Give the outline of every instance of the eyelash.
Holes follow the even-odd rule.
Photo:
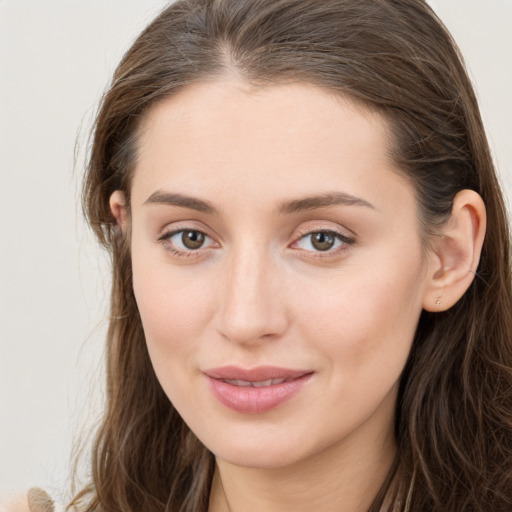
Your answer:
[[[330,248],[324,251],[318,250],[303,250],[308,253],[308,257],[314,257],[312,258],[322,259],[335,257],[346,251],[349,247],[355,243],[355,238],[347,236],[347,235],[333,229],[321,229],[307,229],[291,244],[291,248],[300,242],[310,237],[309,245],[313,244],[311,237],[314,235],[320,234],[334,238],[335,242],[333,243],[339,242],[339,244],[333,248]]]
[[[334,249],[330,248],[324,251],[320,250],[303,250],[308,253],[308,257],[319,258],[317,259],[333,257],[346,250],[356,242],[355,238],[346,235],[338,231],[331,229],[317,229],[313,230],[309,229],[301,234],[289,247],[296,245],[301,241],[316,234],[321,234],[333,237],[338,244]],[[175,236],[181,234],[182,238],[185,232],[200,234],[205,237],[205,240],[214,240],[204,232],[198,229],[188,228],[181,229],[173,230],[165,233],[158,238],[158,242],[164,244],[166,249],[175,256],[188,258],[199,256],[202,251],[210,249],[215,247],[205,247],[202,245],[196,249],[183,249],[177,248],[175,244],[170,241]]]
[[[206,241],[208,239],[213,241],[213,239],[204,232],[198,229],[190,228],[182,228],[164,233],[161,237],[157,238],[160,243],[164,244],[165,248],[174,255],[181,257],[198,257],[201,249],[204,251],[206,249],[210,249],[202,246],[197,249],[183,249],[177,248],[175,244],[170,241],[175,236],[181,234],[182,238],[184,233],[188,232],[190,233],[192,232],[204,236]]]

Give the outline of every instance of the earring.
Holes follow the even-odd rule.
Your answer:
[[[441,297],[437,297],[435,303],[436,307],[439,307],[441,304]]]

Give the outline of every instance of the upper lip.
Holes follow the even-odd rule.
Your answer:
[[[266,381],[272,379],[294,379],[312,373],[312,370],[293,369],[271,366],[263,366],[247,369],[235,366],[224,366],[203,371],[208,376],[215,379],[224,380],[237,380],[255,382]]]

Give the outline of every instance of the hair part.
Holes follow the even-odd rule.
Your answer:
[[[113,271],[110,326],[107,337],[107,409],[93,449],[92,489],[84,489],[71,506],[84,502],[86,512],[128,510],[196,512],[207,510],[214,459],[184,423],[163,392],[152,369],[133,292],[129,247],[109,209],[109,197],[116,189],[124,192],[129,207],[130,186],[137,159],[138,130],[150,107],[189,85],[233,75],[257,87],[303,81],[348,98],[382,114],[390,127],[391,152],[398,169],[411,180],[417,195],[420,221],[426,236],[434,235],[450,215],[455,194],[466,188],[480,193],[487,207],[488,228],[477,276],[467,293],[451,310],[437,314],[423,312],[401,382],[396,414],[397,458],[369,512],[378,512],[388,495],[397,504],[403,491],[398,484],[415,480],[407,501],[411,511],[469,510],[474,511],[505,510],[512,506],[512,298],[509,224],[474,93],[458,49],[441,22],[422,0],[180,0],[167,7],[139,36],[118,67],[98,113],[84,187],[84,212],[100,242],[111,252]]]

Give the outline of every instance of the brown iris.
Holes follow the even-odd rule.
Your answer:
[[[336,240],[335,236],[331,233],[327,232],[317,232],[311,234],[311,242],[314,248],[320,251],[326,251],[330,249],[334,246]]]
[[[205,240],[205,234],[199,231],[184,231],[182,235],[182,242],[185,247],[189,249],[198,249],[203,245]]]

